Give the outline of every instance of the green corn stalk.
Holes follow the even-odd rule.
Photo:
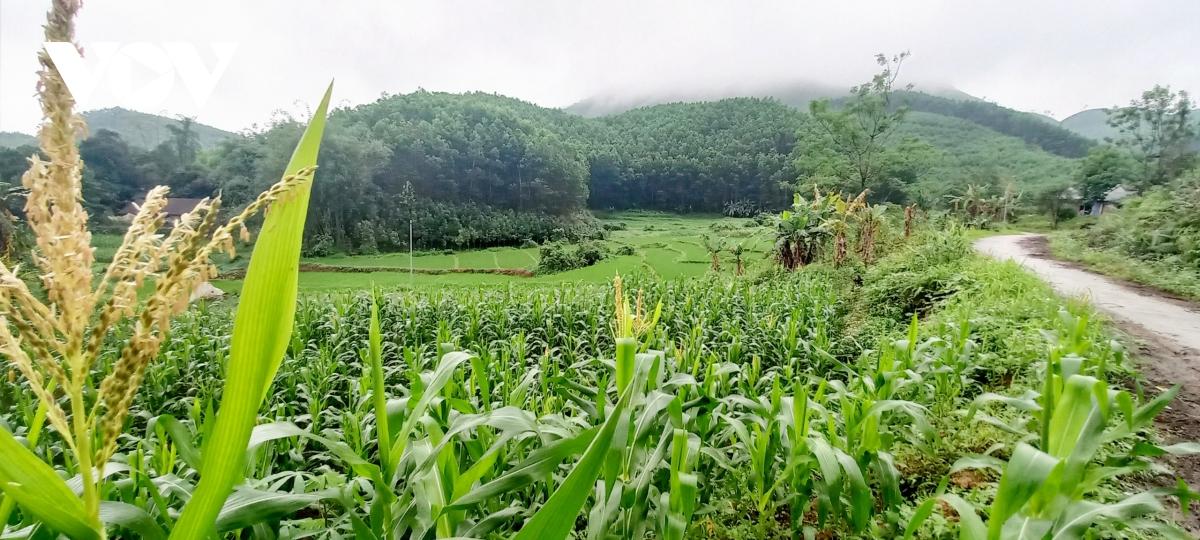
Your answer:
[[[1043,420],[1039,424],[1041,449],[1020,442],[1006,464],[986,524],[971,507],[946,495],[938,496],[960,512],[960,538],[996,540],[1000,539],[1049,538],[1056,540],[1083,538],[1091,526],[1102,521],[1130,522],[1141,516],[1163,512],[1159,497],[1177,495],[1185,505],[1194,495],[1184,484],[1174,490],[1162,488],[1132,495],[1114,503],[1102,503],[1086,498],[1108,476],[1147,468],[1141,456],[1200,452],[1200,447],[1188,444],[1163,447],[1144,442],[1126,458],[1110,457],[1125,466],[1109,469],[1094,464],[1095,457],[1103,444],[1129,435],[1149,425],[1176,393],[1172,391],[1136,408],[1127,392],[1110,390],[1102,381],[1086,375],[1071,374],[1067,377],[1047,376],[1045,387],[1056,394],[1053,410],[1038,410],[1032,403],[1051,403],[1043,397],[1020,400],[991,395],[981,396],[976,403],[999,402],[1038,412]],[[1169,536],[1186,535],[1171,524],[1154,521],[1139,521],[1147,527]],[[914,530],[928,517],[928,512],[917,512],[907,529]],[[1109,427],[1113,412],[1120,412],[1126,421]],[[1069,373],[1075,369],[1068,361],[1063,369]]]
[[[673,434],[670,479],[669,483],[670,491],[663,496],[668,498],[668,512],[663,537],[667,540],[681,540],[685,538],[688,526],[696,507],[698,484],[697,476],[691,473],[691,459],[689,455],[689,435],[684,429],[675,429]]]
[[[256,420],[258,411],[289,343],[296,303],[299,255],[311,184],[304,184],[287,198],[276,202],[268,213],[250,260],[234,325],[225,389],[211,438],[206,438],[201,479],[193,496],[185,506],[171,537],[180,540],[205,538],[211,534],[217,516],[235,484],[242,477],[245,458],[245,448]],[[315,166],[332,88],[331,83],[284,172],[285,176]]]
[[[577,515],[583,506],[596,481],[604,470],[606,458],[620,424],[627,420],[626,411],[638,386],[636,382],[627,387],[582,456],[562,483],[539,510],[529,519],[512,540],[562,540],[568,537],[574,525],[573,517]]]

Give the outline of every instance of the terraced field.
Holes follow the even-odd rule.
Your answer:
[[[602,222],[625,229],[610,231],[605,243],[611,253],[607,258],[593,266],[560,273],[530,277],[481,273],[409,274],[410,258],[408,253],[389,253],[374,255],[341,255],[303,259],[303,264],[339,267],[380,269],[366,272],[322,271],[301,271],[300,288],[310,291],[327,291],[370,288],[372,284],[384,287],[402,287],[475,286],[489,284],[510,284],[524,286],[555,285],[565,283],[603,283],[611,280],[614,274],[648,274],[670,279],[697,276],[710,272],[710,260],[703,243],[703,235],[723,238],[727,245],[744,242],[746,250],[744,260],[750,269],[766,264],[772,242],[770,230],[745,219],[686,216],[656,213],[631,212],[603,216]],[[485,270],[508,269],[535,270],[538,262],[538,248],[490,248],[449,253],[435,252],[417,253],[411,259],[412,268],[419,270]],[[240,280],[218,280],[214,284],[227,291],[238,291]],[[721,273],[734,273],[731,255],[723,253]],[[632,246],[635,255],[614,255],[621,246]]]

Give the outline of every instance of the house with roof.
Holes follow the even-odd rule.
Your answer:
[[[1093,202],[1089,214],[1092,215],[1100,215],[1107,211],[1115,210],[1121,207],[1126,199],[1139,195],[1136,191],[1119,183],[1107,192],[1106,192],[1102,200]]]

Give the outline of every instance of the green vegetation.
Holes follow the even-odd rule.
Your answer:
[[[938,199],[950,194],[959,193],[969,185],[987,186],[994,191],[1003,190],[1008,183],[1013,183],[1025,190],[1034,191],[1044,186],[1069,183],[1077,162],[1029,146],[1018,139],[1007,137],[970,122],[919,112],[911,112],[898,130],[901,137],[912,136],[924,141],[935,149],[934,157],[918,177],[918,201],[927,208],[939,205]]]
[[[584,210],[646,210],[719,212],[742,217],[780,210],[788,204],[793,188],[816,185],[856,192],[870,186],[872,201],[919,202],[930,210],[944,205],[945,197],[972,185],[1000,192],[1011,182],[1024,192],[1069,182],[1075,162],[1045,149],[1073,156],[1070,141],[1055,141],[1053,133],[1028,131],[1004,112],[967,113],[946,102],[898,91],[891,101],[865,96],[829,102],[817,117],[772,99],[738,98],[709,102],[654,105],[592,120],[498,95],[416,92],[333,112],[320,167],[324,181],[316,184],[305,235],[305,253],[311,256],[504,246],[596,238],[596,225]],[[285,163],[301,129],[299,122],[283,121],[245,137],[232,137],[212,146],[204,125],[155,117],[166,134],[148,149],[118,126],[92,125],[91,137],[81,143],[87,178],[83,188],[89,211],[98,218],[118,213],[155,184],[165,183],[176,197],[202,197],[220,191],[230,208],[244,205],[273,181],[273,173]],[[848,160],[856,145],[832,145],[821,132],[832,126],[852,127],[834,118],[890,118],[904,102],[913,109],[870,137],[872,164]],[[33,147],[0,150],[0,181],[16,184]]]
[[[1008,136],[1012,136],[1052,154],[1072,158],[1083,157],[1094,143],[1090,139],[1058,126],[1055,120],[1028,113],[1016,111],[989,102],[977,100],[954,100],[917,92],[903,92],[898,97],[898,101],[913,110],[966,120]]]
[[[16,132],[0,132],[0,149],[7,148],[15,148],[23,146],[31,146],[36,145],[36,138],[28,134]]]
[[[115,107],[84,112],[82,115],[92,133],[97,133],[103,130],[115,133],[135,147],[144,150],[152,150],[163,143],[173,140],[180,121],[162,116]],[[201,149],[211,149],[226,141],[240,138],[237,134],[199,123],[191,122],[191,128],[195,133],[195,139]]]
[[[171,118],[116,107],[83,112],[82,116],[93,135],[103,131],[111,131],[136,148],[142,150],[151,150],[174,137],[173,129],[178,126],[179,121]],[[199,146],[205,149],[210,149],[225,141],[237,138],[237,134],[209,126],[193,122],[193,126]],[[0,132],[0,148],[15,148],[23,146],[37,146],[36,137],[24,133],[8,132]]]
[[[1200,175],[1193,173],[1168,186],[1158,187],[1130,201],[1120,210],[1103,214],[1090,226],[1053,238],[1052,247],[1055,256],[1083,263],[1102,272],[1194,299],[1200,299],[1200,182]]]
[[[635,208],[674,211],[720,212],[728,206],[742,202],[753,212],[776,209],[786,203],[791,194],[779,184],[793,179],[787,172],[797,133],[806,118],[802,113],[772,100],[736,98],[708,103],[677,103],[638,109],[595,121],[598,126],[591,159],[591,207],[602,209],[624,209]]]
[[[1036,517],[1073,539],[1087,530],[1137,539],[1170,525],[1154,516],[1171,490],[1131,495],[1118,479],[1094,480],[1052,508],[1035,502],[1060,484],[1047,482],[1033,499],[1004,495],[1024,459],[1044,465],[1063,458],[1083,441],[1110,440],[1095,450],[1136,478],[1157,452],[1187,452],[1190,446],[1160,446],[1142,430],[1168,400],[1118,394],[1099,403],[1087,385],[1131,376],[1124,356],[1084,307],[1060,304],[1041,283],[1014,266],[973,258],[960,233],[923,232],[893,249],[859,279],[854,265],[813,264],[792,274],[671,280],[646,276],[611,287],[584,284],[547,289],[479,288],[308,297],[297,307],[296,326],[248,446],[246,478],[215,522],[224,535],[274,530],[287,534],[509,537],[519,530],[565,537],[572,531],[661,537],[774,538],[796,534],[857,538],[940,537],[976,526],[970,515]],[[117,452],[131,472],[114,472],[105,482],[172,486],[171,490],[111,489],[110,500],[140,508],[160,528],[189,497],[210,458],[203,442],[222,391],[232,318],[226,309],[199,307],[179,320],[135,399],[132,434]],[[1103,406],[1105,439],[1063,425],[1060,416]],[[0,398],[10,426],[28,425],[27,396],[10,386]],[[1076,457],[1066,470],[1095,479],[1093,460]],[[667,218],[625,216],[630,227],[659,225]],[[1056,413],[1027,419],[1025,411],[1045,409],[1052,390]],[[56,455],[54,437],[41,438],[41,454]],[[1092,519],[1074,520],[1081,508],[1104,508]],[[933,499],[946,500],[955,513],[939,513]],[[111,524],[114,535],[130,525]]]
[[[1127,148],[1141,166],[1137,188],[1164,184],[1176,178],[1197,164],[1197,149],[1200,145],[1200,131],[1194,117],[1194,106],[1187,91],[1176,92],[1167,87],[1157,85],[1127,106],[1109,110],[1109,123],[1122,134],[1115,142],[1119,146]]]
[[[1021,137],[978,148],[980,125],[941,116],[919,111],[914,129],[891,91],[904,55],[878,58],[883,71],[844,100],[814,102],[806,115],[768,99],[648,107],[601,119],[585,119],[495,95],[412,93],[329,114],[331,85],[307,125],[288,121],[206,151],[191,120],[165,126],[171,135],[146,151],[103,129],[77,146],[71,95],[48,53],[39,54],[40,148],[1,153],[0,356],[0,536],[7,538],[277,539],[281,538],[595,540],[614,538],[827,539],[906,538],[992,540],[1186,537],[1166,509],[1200,499],[1182,479],[1171,482],[1168,456],[1200,454],[1200,443],[1161,443],[1152,426],[1180,389],[1147,392],[1121,346],[1084,303],[1063,301],[1018,265],[977,258],[962,227],[1003,227],[1019,220],[1023,192],[1064,168],[1081,148],[1043,124],[1019,122],[979,104],[949,111]],[[1134,139],[1130,157],[1110,148],[1092,150],[1076,177],[1091,197],[1120,177],[1125,157],[1142,163],[1144,195],[1080,234],[1077,241],[1159,265],[1195,270],[1200,258],[1200,177],[1174,178],[1192,156],[1168,138]],[[148,187],[124,234],[92,234],[88,223]],[[44,28],[46,41],[72,41],[78,1],[53,0]],[[1171,113],[1154,102],[1122,112],[1115,122],[1140,133],[1140,122],[1186,120],[1171,94]],[[148,188],[160,177],[183,195],[222,190],[181,215],[168,210],[167,187]],[[220,275],[237,302],[190,303],[197,286]],[[1049,207],[1055,226],[1066,189],[1055,182]],[[235,238],[248,240],[257,229],[248,263],[237,257]],[[37,151],[17,189],[18,157]],[[659,214],[654,209],[710,211],[709,216]]]
[[[608,254],[593,265],[566,271],[528,276],[538,270],[541,247],[499,247],[476,250],[441,252],[416,252],[410,261],[415,273],[409,276],[410,260],[408,253],[383,253],[372,255],[337,255],[303,258],[300,276],[300,289],[307,292],[322,292],[370,289],[373,283],[385,288],[400,287],[418,288],[493,285],[524,287],[543,287],[577,283],[601,284],[609,281],[616,272],[623,275],[642,274],[666,279],[698,277],[710,272],[711,258],[702,245],[704,236],[726,239],[728,246],[722,257],[731,258],[735,245],[740,245],[743,271],[759,272],[771,267],[771,237],[768,229],[748,219],[669,215],[649,212],[623,212],[605,216],[600,222],[610,229],[604,241],[591,241]],[[213,281],[218,287],[235,293],[241,285],[237,277],[243,267],[239,260],[227,262],[217,259],[226,278]],[[734,275],[737,265],[722,266],[721,275]],[[104,243],[120,242],[116,237],[101,235]],[[566,251],[573,253],[577,247],[567,244]]]
[[[145,538],[205,539],[228,527],[229,507],[242,507],[231,493],[243,479],[247,444],[293,329],[297,295],[297,267],[311,187],[332,90],[329,86],[278,182],[222,225],[217,221],[221,198],[204,199],[161,235],[168,205],[164,186],[151,189],[103,272],[96,272],[87,214],[80,196],[84,164],[75,138],[83,126],[75,120],[73,97],[47,51],[38,54],[38,94],[44,114],[38,137],[42,158],[32,157],[22,180],[26,190],[25,221],[37,245],[31,260],[41,280],[33,290],[17,271],[0,262],[0,353],[5,359],[9,381],[0,436],[0,532],[28,538],[62,536],[87,540],[105,540],[110,528]],[[130,450],[122,442],[134,400],[171,329],[171,318],[186,310],[194,288],[215,273],[208,256],[215,251],[235,252],[234,233],[246,234],[245,220],[270,207],[249,263],[224,365],[221,404],[201,444],[188,443],[188,455],[204,455],[203,475],[176,508],[157,519],[148,513],[149,499],[130,505],[111,492],[110,477]],[[73,43],[78,2],[54,2],[48,12],[44,32],[46,41]],[[162,501],[157,485],[140,483],[137,472],[127,477],[136,491],[146,487],[154,501]],[[152,282],[152,294],[142,295],[146,283]]]

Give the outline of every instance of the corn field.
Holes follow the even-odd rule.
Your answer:
[[[6,380],[0,392],[0,538],[105,538],[408,539],[958,538],[962,539],[1189,538],[1171,519],[1169,504],[1185,511],[1200,494],[1174,478],[1164,457],[1200,453],[1197,443],[1162,444],[1152,424],[1179,390],[1143,391],[1122,348],[1084,305],[1062,303],[1016,266],[976,261],[960,231],[914,231],[906,218],[904,239],[882,235],[885,208],[863,211],[840,197],[796,205],[777,222],[781,271],[748,276],[677,280],[615,277],[611,287],[447,289],[298,297],[298,265],[303,229],[332,87],[323,96],[278,182],[220,226],[221,198],[205,199],[163,234],[167,188],[151,190],[106,269],[97,274],[82,193],[73,99],[48,54],[41,54],[38,91],[45,117],[23,186],[28,190],[26,215],[36,243],[32,274],[0,263],[0,345]],[[264,211],[237,306],[187,304],[194,285],[216,275],[208,256],[249,238],[246,221]],[[72,42],[78,0],[53,0],[45,28],[46,41]],[[719,245],[709,246],[715,270]]]
[[[1117,501],[1092,500],[1082,485],[1147,468],[1155,454],[1192,451],[1191,446],[1160,447],[1142,433],[1171,395],[1143,398],[1105,386],[1105,377],[1124,363],[1120,350],[1096,340],[1094,325],[1083,314],[1059,313],[1055,343],[1044,346],[1050,362],[1031,371],[1044,384],[1019,395],[982,392],[988,354],[980,353],[968,320],[944,324],[922,337],[915,323],[895,339],[861,343],[848,332],[850,302],[827,276],[801,273],[770,284],[682,281],[626,284],[617,303],[612,289],[508,290],[346,295],[302,301],[283,363],[246,448],[245,480],[226,501],[215,523],[220,533],[261,538],[491,538],[892,537],[960,534],[965,538],[1009,538],[1016,521],[1038,527],[1036,537],[1074,538],[1096,525],[1170,530],[1168,523],[1143,518],[1160,512],[1162,499],[1188,490],[1145,492]],[[222,389],[232,321],[227,310],[199,309],[178,320],[158,362],[150,366],[117,455],[102,470],[106,501],[141,510],[111,522],[121,536],[163,537],[194,490]],[[14,384],[3,395],[7,421],[18,436],[33,441],[38,403]],[[967,476],[999,481],[990,507],[950,488]],[[954,432],[966,421],[978,426],[977,453],[965,453]],[[65,450],[51,438],[40,439],[36,452],[51,463]],[[38,535],[36,522],[16,511],[9,529]],[[1095,462],[1102,441],[1107,462],[1123,463],[1117,472]],[[940,500],[951,509],[952,520],[936,512]]]

